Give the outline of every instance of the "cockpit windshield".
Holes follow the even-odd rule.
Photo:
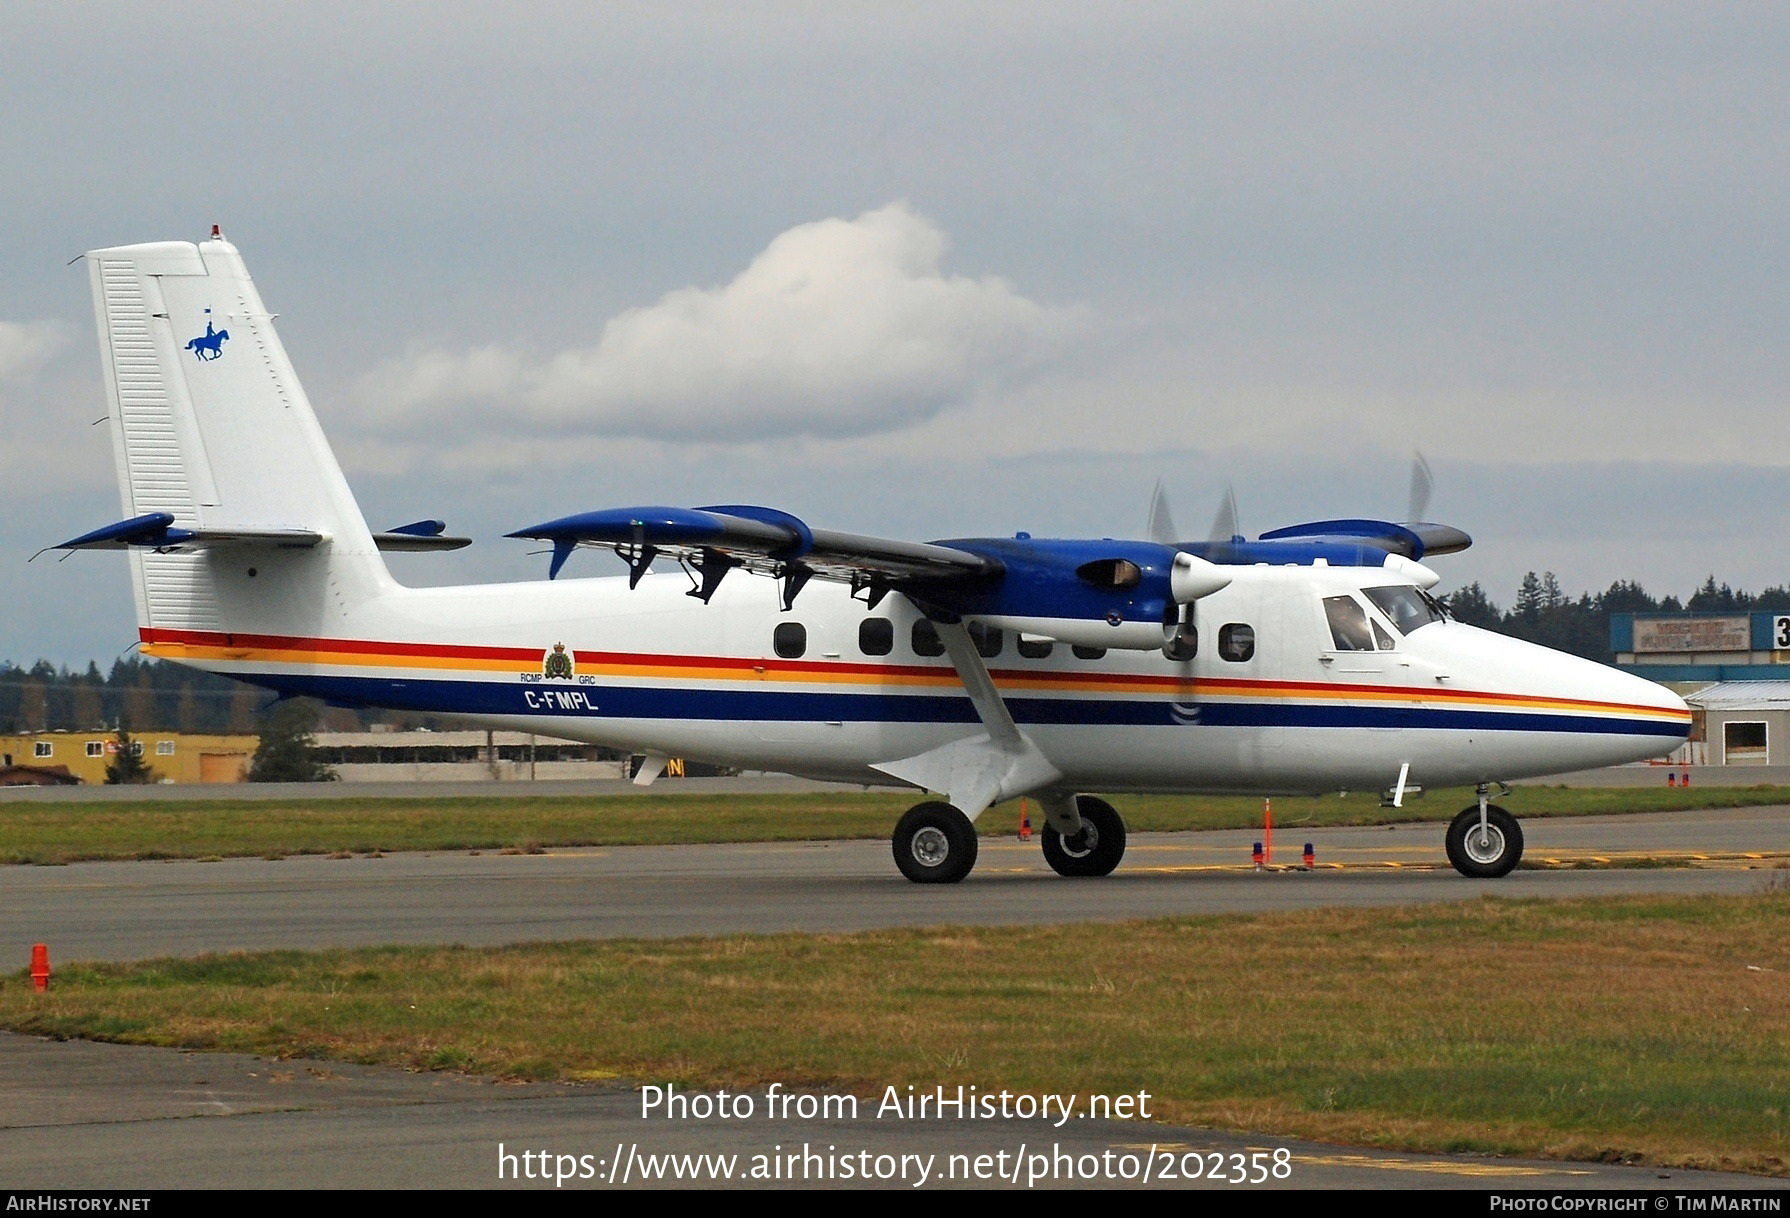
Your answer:
[[[1446,614],[1440,603],[1423,591],[1408,585],[1399,585],[1363,589],[1364,593],[1374,605],[1384,612],[1402,634],[1408,635],[1431,622],[1443,621]]]

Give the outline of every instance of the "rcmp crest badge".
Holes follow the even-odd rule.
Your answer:
[[[571,680],[574,675],[574,667],[572,655],[568,653],[563,643],[556,643],[551,651],[545,654],[542,673],[544,678]]]

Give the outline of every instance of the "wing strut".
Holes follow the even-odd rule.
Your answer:
[[[1065,777],[1015,723],[965,626],[960,622],[935,622],[936,630],[984,728],[984,734],[960,739],[905,759],[878,764],[873,768],[928,790],[941,792],[972,821],[992,804],[1059,785]]]

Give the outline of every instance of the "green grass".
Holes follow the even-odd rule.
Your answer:
[[[1790,1106],[1790,893],[1765,890],[1751,897],[1631,898],[1549,902],[1493,899],[1395,910],[1323,910],[1051,928],[957,928],[524,945],[499,949],[387,948],[222,956],[59,968],[49,994],[35,995],[23,973],[0,977],[0,1026],[27,1032],[507,1075],[755,1087],[771,1081],[876,1095],[888,1084],[1154,1096],[1152,1114],[1171,1121],[1389,1147],[1622,1160],[1786,1174],[1786,1117]]]
[[[0,802],[0,863],[50,864],[99,859],[191,858],[408,851],[865,838],[885,837],[917,794],[893,791],[792,794],[453,797],[437,799],[346,798],[236,801]],[[1591,789],[1523,787],[1502,802],[1519,816],[1571,816],[1790,803],[1790,787]],[[1474,799],[1471,790],[1436,790],[1400,809],[1382,809],[1373,794],[1275,799],[1275,824],[1293,827],[1446,820]],[[1247,827],[1261,824],[1262,800],[1252,797],[1132,796],[1113,799],[1133,831],[1154,831]],[[984,835],[1012,834],[1018,823],[1018,804],[1007,804],[987,812],[978,823]]]

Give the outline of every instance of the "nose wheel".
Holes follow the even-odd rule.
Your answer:
[[[1450,863],[1463,875],[1474,878],[1497,878],[1507,874],[1516,867],[1522,856],[1524,845],[1522,832],[1517,820],[1500,806],[1488,805],[1465,808],[1451,823],[1446,836],[1446,850]]]
[[[1066,836],[1047,823],[1042,832],[1042,849],[1047,862],[1058,874],[1068,877],[1097,877],[1109,875],[1122,859],[1126,846],[1126,828],[1118,812],[1105,801],[1089,795],[1077,795],[1076,808],[1081,821],[1081,830]]]

